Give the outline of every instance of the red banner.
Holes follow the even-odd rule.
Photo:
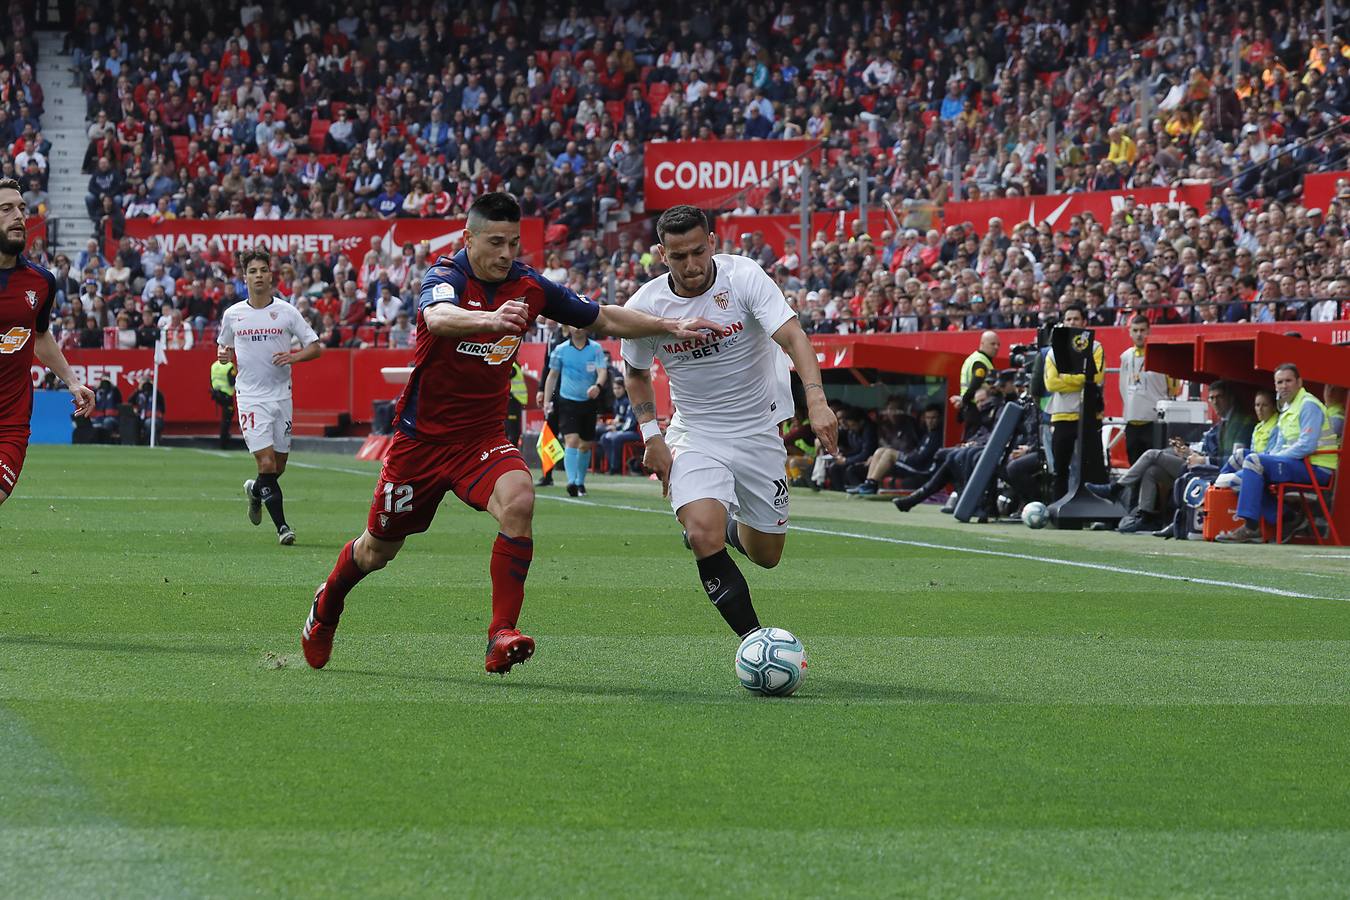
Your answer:
[[[31,249],[33,241],[40,238],[46,245],[48,237],[46,219],[40,215],[30,215],[26,218],[27,240],[27,249]],[[48,252],[51,253],[52,248],[48,247]]]
[[[187,248],[220,250],[231,256],[254,247],[306,256],[342,252],[359,268],[366,253],[373,248],[394,256],[405,243],[426,243],[431,258],[455,253],[463,245],[464,219],[429,219],[249,220],[245,219],[156,221],[148,218],[126,219],[125,234],[142,247],[154,240],[161,250]],[[537,218],[523,218],[521,224],[521,258],[534,267],[543,266],[544,222]],[[106,251],[110,259],[116,250],[116,243],[109,232]]]
[[[1022,197],[946,203],[943,209],[943,219],[948,226],[970,222],[981,235],[987,230],[989,220],[994,217],[1001,218],[1007,230],[1019,222],[1049,223],[1054,231],[1068,231],[1074,216],[1090,212],[1100,224],[1107,225],[1114,210],[1124,207],[1127,199],[1133,197],[1136,203],[1157,209],[1190,206],[1203,211],[1213,192],[1209,184],[1175,187],[1150,187],[1122,190]]]
[[[783,256],[786,238],[798,239],[798,248],[800,252],[800,216],[784,214],[780,215],[720,216],[715,219],[714,228],[719,240],[732,240],[739,246],[743,235],[762,232],[766,242],[779,257]],[[840,212],[816,212],[811,215],[808,245],[819,236],[827,241],[846,240],[852,235],[853,226],[859,217],[856,211]],[[880,212],[873,211],[872,222],[880,220]]]
[[[775,177],[785,180],[799,177],[804,159],[809,158],[818,172],[821,162],[820,144],[812,140],[717,141],[652,142],[645,145],[645,201],[648,209],[664,209],[688,203],[711,211],[733,205],[735,196],[743,190],[769,187]]]
[[[1308,174],[1304,176],[1301,204],[1306,208],[1316,208],[1326,212],[1330,203],[1337,195],[1337,182],[1343,180],[1350,182],[1350,171],[1334,171]]]

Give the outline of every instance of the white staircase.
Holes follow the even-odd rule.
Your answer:
[[[86,101],[83,92],[71,70],[71,57],[61,55],[64,34],[58,31],[42,31],[37,34],[39,53],[36,77],[45,94],[45,108],[42,117],[43,134],[53,143],[49,160],[50,173],[48,191],[51,198],[49,221],[54,220],[57,239],[52,251],[66,253],[73,262],[93,233],[93,225],[87,214],[84,199],[87,192],[89,176],[80,171],[88,143],[85,116]]]

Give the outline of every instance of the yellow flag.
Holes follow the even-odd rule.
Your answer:
[[[545,423],[539,437],[537,446],[543,473],[547,474],[564,458],[564,448],[556,437],[547,423]]]

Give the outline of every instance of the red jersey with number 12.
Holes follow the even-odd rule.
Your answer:
[[[14,269],[0,269],[0,430],[22,429],[27,432],[31,415],[32,395],[32,368],[37,337],[47,332],[55,293],[55,278],[50,272],[21,254]]]
[[[600,312],[598,304],[546,278],[527,265],[516,261],[503,282],[484,282],[474,276],[465,250],[451,258],[441,257],[425,274],[418,302],[414,369],[395,409],[396,428],[408,437],[433,443],[451,444],[475,441],[503,430],[510,385],[511,364],[521,343],[521,336],[485,333],[456,337],[439,337],[427,331],[423,311],[439,303],[451,303],[465,309],[491,312],[511,300],[523,300],[528,306],[527,321],[539,315],[573,326],[590,327]]]

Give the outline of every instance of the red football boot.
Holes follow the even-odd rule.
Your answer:
[[[320,585],[315,594],[315,598],[306,622],[302,630],[302,650],[307,663],[313,668],[320,669],[327,663],[331,655],[334,636],[337,625],[321,623],[317,616],[317,608],[318,600],[326,585]]]
[[[534,654],[535,640],[516,629],[503,629],[489,639],[486,656],[485,668],[488,673],[505,674],[516,664],[525,662]]]

